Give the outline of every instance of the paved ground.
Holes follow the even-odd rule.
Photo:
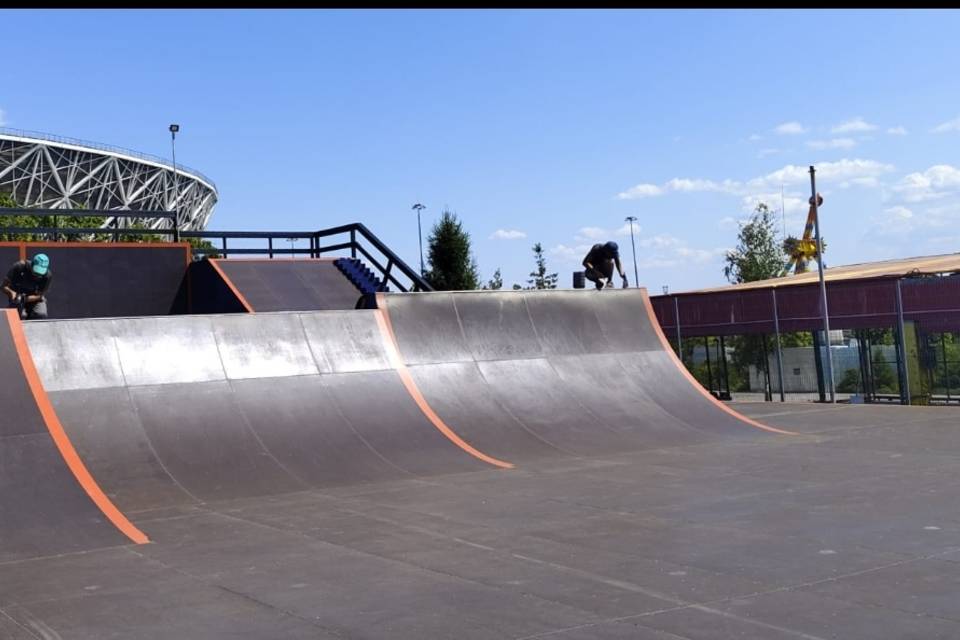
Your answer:
[[[135,524],[149,530],[154,542],[0,564],[0,638],[541,638],[760,638],[955,638],[960,636],[960,518],[955,506],[960,438],[953,409],[933,408],[745,404],[737,408],[804,435],[675,447],[494,470],[133,513]]]
[[[11,374],[0,395],[10,420],[0,425],[0,640],[136,638],[577,639],[956,639],[960,635],[960,514],[955,507],[960,446],[956,408],[759,403],[737,404],[737,410],[795,435],[765,429],[713,404],[690,380],[658,337],[647,299],[636,291],[387,295],[378,310],[66,321],[20,325],[12,317],[0,335],[0,362]],[[103,500],[152,541],[130,545]],[[80,460],[92,474],[81,492],[76,481]],[[66,446],[76,446],[70,475],[61,463]],[[106,492],[96,507],[89,499],[91,482]]]

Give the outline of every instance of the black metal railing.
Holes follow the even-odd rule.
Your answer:
[[[110,234],[116,242],[121,235],[146,236],[166,235],[177,241],[184,239],[208,240],[212,247],[193,247],[193,254],[215,254],[227,258],[231,255],[301,256],[320,258],[338,251],[349,251],[351,257],[364,259],[376,270],[385,284],[393,284],[399,291],[433,291],[431,287],[421,275],[401,259],[362,223],[354,223],[317,231],[268,232],[264,231],[182,231],[177,228],[177,212],[166,211],[91,210],[0,208],[0,218],[25,215],[54,217],[54,227],[13,227],[0,225],[0,234],[31,234],[52,237],[55,241],[62,237]],[[59,217],[69,218],[100,217],[113,219],[108,226],[99,228],[67,228],[56,225]],[[120,223],[129,219],[170,220],[169,227],[154,228],[131,228]],[[276,240],[285,241],[307,240],[307,248],[280,248],[275,246]],[[228,246],[230,240],[265,241],[265,246],[247,247]],[[333,240],[328,244],[322,244],[327,238]]]
[[[340,251],[349,251],[352,258],[361,257],[375,269],[385,284],[392,284],[402,291],[429,291],[433,290],[423,277],[401,259],[362,223],[353,223],[313,232],[254,232],[232,231],[182,231],[180,237],[219,241],[219,246],[204,248],[194,248],[194,253],[219,254],[226,258],[232,255],[266,255],[272,258],[278,255],[303,256],[318,258]],[[266,246],[255,247],[229,248],[229,239],[266,240]],[[274,245],[276,240],[307,240],[309,246],[305,248],[279,248]],[[328,239],[332,241],[328,244],[321,244]]]

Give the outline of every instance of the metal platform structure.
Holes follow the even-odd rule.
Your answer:
[[[159,157],[109,145],[37,132],[0,128],[0,191],[10,193],[21,207],[57,209],[176,211],[180,214],[180,228],[184,230],[203,230],[208,223],[218,199],[216,184],[200,172],[178,163],[175,169],[171,162]],[[144,223],[151,228],[164,228],[170,221],[145,218]],[[113,223],[113,219],[107,219],[107,227]]]

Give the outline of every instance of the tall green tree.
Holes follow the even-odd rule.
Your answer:
[[[724,276],[733,284],[769,279],[781,276],[787,258],[782,245],[777,238],[777,225],[771,208],[765,202],[759,202],[756,207],[749,221],[741,225],[736,248],[727,252],[725,257]],[[731,338],[730,343],[735,349],[733,357],[733,367],[740,370],[743,386],[748,386],[749,376],[745,373],[750,365],[754,365],[761,373],[767,373],[768,362],[765,356],[771,344],[764,344],[764,335],[745,335]]]
[[[464,230],[461,222],[454,213],[444,209],[440,219],[434,224],[429,238],[428,259],[429,266],[425,275],[426,279],[435,290],[470,290],[479,288],[481,280],[476,263],[471,252],[471,243],[469,234]]]
[[[756,207],[751,219],[745,224],[741,225],[736,248],[727,252],[725,257],[724,276],[732,283],[751,282],[780,276],[787,258],[782,246],[777,240],[776,220],[770,207],[761,201]]]
[[[558,274],[556,272],[548,274],[542,245],[538,242],[532,248],[535,256],[536,270],[530,273],[531,279],[528,280],[528,289],[557,289]]]

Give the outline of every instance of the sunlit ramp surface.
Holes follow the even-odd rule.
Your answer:
[[[250,311],[258,312],[345,309],[355,309],[362,294],[335,265],[333,259],[271,260],[226,260],[216,259],[211,261]]]
[[[1,504],[44,516],[3,522],[5,556],[0,561],[0,638],[468,638],[652,638],[960,638],[952,585],[960,575],[960,526],[952,514],[952,484],[960,447],[952,412],[936,408],[760,405],[746,418],[716,402],[694,383],[664,343],[643,292],[630,290],[385,294],[376,309],[32,322],[23,327],[37,376],[65,436],[113,507],[151,542],[138,545],[109,519],[69,471],[51,486],[35,467],[67,464],[61,452],[3,476]],[[3,446],[29,433],[52,439],[49,425],[35,425],[26,433],[4,431]],[[12,408],[28,391],[13,389],[3,398]],[[72,495],[74,503],[57,511],[45,508]]]

